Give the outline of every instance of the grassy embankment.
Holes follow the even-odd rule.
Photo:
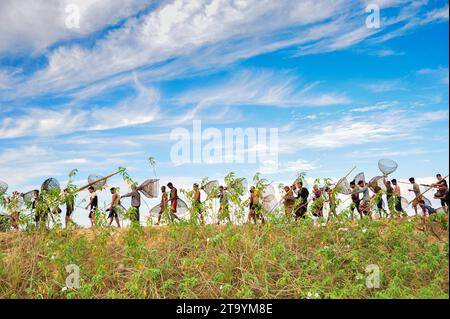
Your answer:
[[[424,229],[419,219],[343,222],[315,228],[310,219],[294,225],[282,223],[259,226],[209,226],[184,225],[120,230],[112,229],[53,230],[49,232],[0,233],[0,298],[309,298],[402,298],[449,298],[448,263],[448,217],[442,214],[439,222]],[[80,267],[80,287],[76,289],[64,289],[67,275],[65,267],[71,263]],[[366,289],[366,267],[372,264],[380,267],[380,289]]]

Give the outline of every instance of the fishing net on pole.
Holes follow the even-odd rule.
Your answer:
[[[59,193],[61,192],[61,188],[59,182],[54,178],[49,178],[42,183],[41,187],[41,191],[52,192]]]
[[[401,197],[400,200],[401,206],[404,211],[409,205],[409,201],[404,197]]]
[[[425,203],[425,205],[432,206],[432,205],[431,201],[427,198],[423,196],[422,195],[422,199]]]
[[[275,189],[273,185],[267,185],[263,192],[262,199],[262,204],[265,209],[270,212],[275,209],[279,202],[276,198],[275,193]]]
[[[8,184],[0,180],[0,196],[6,193],[8,189]]]
[[[145,181],[139,186],[138,190],[148,198],[152,199],[158,197],[159,189],[159,179],[150,179]]]
[[[183,218],[187,216],[189,212],[189,209],[186,203],[182,199],[178,199],[177,202],[177,210],[176,215],[181,218]],[[149,212],[150,216],[154,217],[158,216],[161,210],[161,203],[151,208]],[[167,205],[167,212],[169,212],[170,208],[170,202],[168,202]]]
[[[34,195],[39,190],[34,190],[27,192],[22,195],[22,197],[25,203],[27,204],[31,204],[35,198]]]
[[[91,185],[96,191],[102,189],[106,186],[107,182],[107,180],[98,181],[104,178],[103,176],[95,174],[92,174],[88,176],[88,184],[93,184]],[[96,182],[97,181],[99,182]]]
[[[378,193],[379,190],[386,191],[386,187],[384,183],[384,177],[382,176],[375,176],[370,180],[368,185],[371,190],[375,193]]]
[[[285,203],[285,200],[283,199],[281,200],[276,202],[276,204],[272,203],[267,206],[272,206],[272,209],[267,211],[269,211],[269,213],[274,213],[278,211],[279,210],[280,213],[282,211],[280,210],[279,209],[283,207]]]
[[[380,170],[384,175],[388,175],[391,174],[397,170],[398,166],[398,165],[395,161],[388,159],[380,159],[378,163],[378,166]]]
[[[358,174],[357,174],[354,179],[354,180],[356,184],[357,185],[360,181],[364,181],[365,183],[365,176],[363,172],[362,172]]]
[[[246,178],[239,178],[235,180],[229,185],[227,185],[227,187],[228,191],[232,194],[234,194],[238,193],[242,195],[247,191],[248,187],[248,182]]]
[[[352,193],[352,189],[350,188],[350,184],[347,178],[342,178],[336,185],[336,192],[345,195],[349,195]]]
[[[152,208],[151,208],[149,212],[150,216],[154,217],[158,216],[158,215],[161,210],[161,204],[159,204],[157,205]]]
[[[206,193],[208,195],[210,195],[213,191],[219,187],[219,181],[215,180],[213,181],[211,181],[204,185],[202,188]]]

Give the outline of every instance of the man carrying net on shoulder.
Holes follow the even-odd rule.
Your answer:
[[[111,226],[114,219],[116,222],[116,224],[119,229],[120,227],[119,215],[120,209],[120,196],[117,192],[117,189],[113,187],[113,188],[110,189],[112,196],[112,198],[110,208],[106,211],[109,211],[109,214],[108,218],[109,222],[109,226]]]
[[[139,187],[135,185],[131,185],[131,192],[127,194],[121,196],[121,198],[126,198],[131,197],[131,205],[134,212],[134,213],[131,219],[132,223],[139,225],[140,223],[140,213],[141,199],[141,195],[139,191]]]
[[[414,177],[410,177],[409,181],[412,185],[412,189],[409,189],[410,192],[414,192],[415,197],[413,201],[412,200],[412,205],[414,209],[416,217],[418,214],[418,207],[420,202],[423,201],[423,197],[421,193],[419,184],[417,184]]]
[[[300,218],[306,218],[307,209],[308,207],[308,202],[309,192],[307,188],[303,186],[303,181],[299,180],[292,186],[293,190],[293,191],[296,196],[296,200],[294,208],[294,215],[296,220]]]
[[[448,207],[449,197],[448,186],[447,181],[443,178],[441,174],[436,174],[437,182],[431,185],[432,186],[436,188],[437,188],[437,192],[435,193],[434,198],[440,200],[441,205],[444,210],[448,213]]]
[[[397,180],[396,179],[392,179],[391,182],[393,186],[393,190],[394,202],[395,206],[394,207],[396,214],[400,214],[404,213],[401,200],[401,190]]]
[[[350,208],[352,220],[354,219],[354,210],[356,209],[361,218],[361,220],[363,216],[361,211],[360,210],[360,205],[361,201],[359,197],[359,187],[357,186],[355,181],[351,181],[350,184],[350,188],[352,189],[351,198],[352,204],[351,202]]]
[[[90,194],[90,199],[88,204],[85,209],[89,209],[89,218],[91,223],[91,227],[94,227],[95,225],[95,215],[97,211],[98,207],[98,197],[93,186],[89,186],[88,190]]]
[[[361,216],[369,216],[370,219],[372,219],[371,213],[370,202],[370,194],[369,187],[365,184],[366,183],[362,180],[358,182],[358,186],[359,188],[358,192],[363,194],[363,196],[361,200],[359,205],[359,209]]]
[[[257,219],[260,219],[263,225],[266,222],[262,213],[262,206],[260,202],[260,198],[259,193],[256,187],[252,186],[250,189],[249,208],[248,224],[252,219],[256,225],[257,223]]]

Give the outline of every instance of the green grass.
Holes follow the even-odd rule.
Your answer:
[[[448,285],[448,233],[440,241],[429,232],[417,230],[420,220],[342,221],[322,227],[314,227],[311,219],[294,224],[270,223],[264,226],[245,225],[241,226],[200,226],[192,224],[118,230],[109,228],[68,230],[34,231],[0,234],[0,298],[310,298],[449,298]],[[80,288],[64,289],[67,275],[66,268],[70,263],[80,267]],[[380,289],[367,289],[366,282],[368,265],[377,265],[380,269]],[[446,228],[449,220],[445,218],[441,225]]]

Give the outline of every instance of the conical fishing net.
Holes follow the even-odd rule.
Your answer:
[[[216,189],[219,187],[219,182],[216,180],[209,182],[202,187],[205,192],[209,195],[210,194]]]
[[[149,214],[153,217],[159,216],[158,215],[161,209],[161,204],[159,204],[150,209]]]
[[[2,181],[0,181],[0,196],[4,194],[5,194],[8,189],[8,184]]]
[[[248,182],[246,178],[239,178],[234,181],[234,182],[227,186],[228,191],[232,194],[234,194],[238,193],[242,195],[244,195],[246,192],[248,188]]]
[[[404,211],[409,205],[409,202],[405,197],[401,197],[401,206]]]
[[[368,185],[371,190],[376,193],[378,190],[386,191],[386,187],[384,183],[384,177],[382,176],[375,176],[370,180]]]
[[[268,200],[273,200],[271,199],[275,198],[275,190],[274,186],[270,184],[271,185],[267,185],[263,191],[262,197],[263,199],[268,198]]]
[[[271,194],[268,195],[264,197],[263,198],[263,202],[271,202],[275,200],[276,200],[276,199],[275,195]]]
[[[269,211],[269,209],[267,210],[271,213],[277,212],[278,209],[282,207],[283,207],[284,203],[284,200],[281,200],[277,202],[275,203],[277,204],[271,203],[267,206],[269,207],[273,206],[272,207]],[[281,213],[281,210],[280,211]]]
[[[43,182],[41,186],[41,190],[44,191],[51,192],[60,193],[61,190],[59,182],[54,178],[49,178]]]
[[[362,172],[358,174],[357,174],[354,179],[354,180],[357,185],[360,181],[364,181],[365,183],[365,176],[363,172]]]
[[[269,195],[269,196],[265,198],[262,204],[265,209],[269,212],[271,212],[276,209],[280,202],[274,197],[271,196],[273,195]]]
[[[156,198],[158,197],[159,189],[159,180],[157,179],[151,179],[144,181],[139,187],[139,191],[143,193],[146,197],[151,199]]]
[[[184,218],[188,217],[189,213],[189,208],[187,204],[182,199],[178,199],[177,204],[177,213],[176,213],[178,217],[183,218]]]
[[[378,163],[378,166],[381,172],[386,175],[392,174],[393,172],[397,170],[398,166],[398,165],[395,161],[388,159],[380,159]]]
[[[341,194],[346,195],[350,195],[352,192],[352,188],[351,190],[349,182],[347,178],[343,178],[345,179],[341,179],[336,185],[336,191]]]
[[[183,200],[179,199],[178,198],[177,205],[177,213],[176,213],[178,217],[183,218],[188,215],[189,211],[189,209],[187,205]],[[150,209],[149,213],[152,217],[156,217],[158,216],[161,209],[161,204],[159,204]],[[167,209],[169,212],[170,208],[170,201],[167,205]]]
[[[432,205],[431,201],[427,198],[423,196],[422,198],[426,205],[431,206],[432,206]]]
[[[88,178],[88,183],[91,184],[95,182],[95,184],[91,185],[95,190],[99,190],[103,189],[106,185],[107,184],[107,180],[104,180],[100,181],[103,177],[103,176],[95,174],[91,174]],[[97,182],[95,181],[99,181],[100,182]]]
[[[271,211],[277,206],[278,202],[275,195],[275,189],[273,185],[267,185],[265,189],[264,190],[262,198],[262,204],[265,209],[270,212]]]
[[[35,193],[39,190],[33,190],[23,194],[22,196],[24,200],[25,203],[28,204],[32,203],[34,199]]]

